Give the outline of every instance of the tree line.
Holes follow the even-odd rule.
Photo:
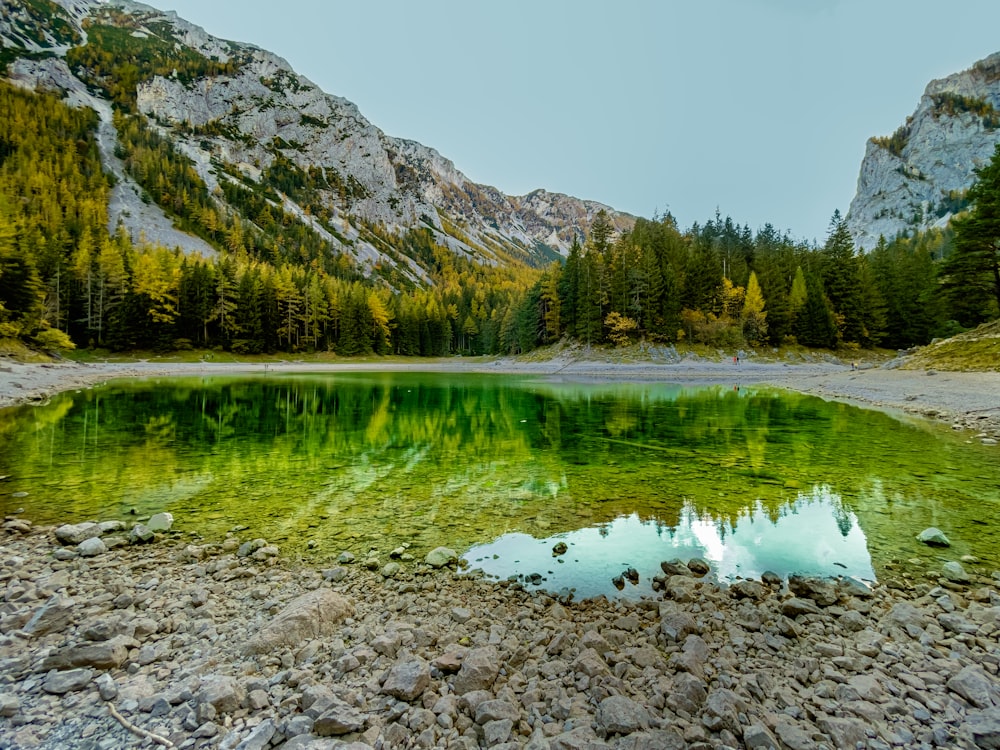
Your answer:
[[[230,184],[224,204],[209,194],[192,168],[138,118],[117,113],[121,158],[147,191],[186,227],[223,248],[217,256],[205,257],[150,245],[135,245],[124,230],[108,231],[109,178],[101,169],[93,112],[68,108],[55,97],[0,84],[0,337],[25,339],[48,348],[91,346],[115,349],[213,347],[244,353],[330,351],[345,355],[376,354],[425,355],[518,353],[569,338],[589,345],[690,342],[725,348],[798,344],[815,347],[909,347],[998,316],[1000,296],[996,258],[1000,229],[989,223],[1000,198],[1000,157],[995,157],[968,195],[973,208],[951,228],[881,242],[868,253],[857,253],[843,218],[836,211],[822,246],[797,241],[767,225],[755,232],[719,214],[682,232],[671,215],[637,220],[632,230],[616,235],[606,214],[594,216],[584,243],[575,242],[566,259],[540,271],[521,263],[485,265],[460,257],[438,243],[428,227],[394,235],[372,225],[366,230],[395,255],[419,258],[432,272],[425,288],[391,283],[391,274],[366,279],[345,255],[334,253],[263,192]],[[276,162],[274,178],[306,200],[326,177]]]

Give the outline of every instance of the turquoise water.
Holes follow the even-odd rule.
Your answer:
[[[756,576],[764,571],[851,575],[862,579],[916,573],[964,555],[976,556],[986,572],[1000,566],[995,521],[1000,492],[997,449],[973,444],[933,424],[902,421],[883,413],[767,388],[686,388],[664,384],[579,384],[506,376],[387,373],[133,380],[57,396],[45,405],[0,410],[0,506],[40,523],[140,517],[164,510],[174,513],[176,528],[212,541],[241,526],[240,538],[262,537],[311,562],[324,563],[346,549],[363,558],[373,549],[382,558],[403,543],[417,559],[437,545],[451,546],[492,577],[539,574],[548,590],[575,589],[578,596],[614,592],[609,580],[630,565],[640,573],[639,585],[626,584],[624,595],[642,593],[663,559],[705,556],[722,577]],[[914,542],[915,534],[930,525],[944,529],[955,545],[942,553]],[[552,557],[551,548],[559,540],[570,546],[566,555]]]

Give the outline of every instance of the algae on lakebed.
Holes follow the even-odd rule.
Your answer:
[[[664,384],[579,384],[506,376],[394,373],[139,379],[57,396],[44,406],[0,410],[0,475],[0,510],[9,514],[22,507],[30,520],[53,523],[141,516],[166,509],[175,515],[177,528],[217,540],[235,526],[282,546],[285,552],[327,560],[346,548],[360,557],[374,549],[383,554],[406,542],[415,558],[441,544],[462,552],[515,532],[541,540],[586,529],[607,530],[620,518],[657,530],[664,545],[632,550],[620,562],[647,569],[676,554],[674,542],[694,520],[723,542],[741,528],[741,545],[759,553],[756,535],[782,547],[772,528],[822,497],[828,523],[797,524],[787,547],[804,549],[802,533],[816,533],[816,544],[837,547],[861,534],[877,577],[887,569],[920,571],[963,555],[976,555],[987,570],[1000,566],[994,519],[1000,491],[995,449],[969,444],[937,425],[768,388],[686,388]],[[915,543],[915,534],[931,525],[944,529],[955,546],[943,552]],[[843,573],[845,562],[831,554],[829,574]],[[714,542],[703,542],[700,552],[711,559]]]

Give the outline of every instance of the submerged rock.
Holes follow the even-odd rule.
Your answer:
[[[935,527],[928,527],[921,532],[916,536],[917,541],[921,542],[929,546],[946,547],[951,546],[950,540],[941,530]]]

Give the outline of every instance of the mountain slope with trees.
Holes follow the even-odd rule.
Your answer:
[[[879,242],[867,253],[857,252],[848,221],[835,211],[823,246],[802,243],[768,225],[754,230],[720,214],[682,230],[670,214],[637,220],[596,204],[538,191],[517,199],[467,181],[446,158],[413,142],[390,139],[361,117],[354,105],[319,91],[269,52],[219,40],[169,14],[130,2],[32,0],[27,6],[0,0],[0,30],[10,82],[0,84],[0,337],[18,337],[48,348],[91,346],[118,350],[216,348],[242,353],[318,351],[412,355],[519,353],[570,338],[589,346],[688,342],[729,350],[791,343],[828,348],[911,347],[995,318],[996,227],[991,224],[997,192],[992,166],[977,173],[982,182],[965,196],[972,210],[949,228]],[[155,215],[168,217],[200,252],[139,233],[125,219]]]

